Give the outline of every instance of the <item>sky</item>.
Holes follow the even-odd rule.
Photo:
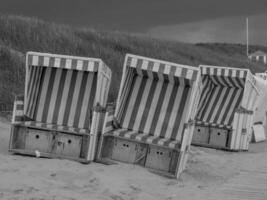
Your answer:
[[[77,26],[84,26],[100,30],[105,30],[120,31],[146,34],[154,37],[194,43],[199,42],[226,42],[245,43],[245,18],[249,16],[250,43],[267,45],[267,0],[0,0],[0,12],[4,14],[9,14],[35,17],[49,21]]]

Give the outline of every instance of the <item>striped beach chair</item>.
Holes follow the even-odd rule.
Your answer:
[[[248,150],[251,134],[256,105],[260,92],[257,87],[256,81],[251,73],[248,69],[243,69],[212,66],[200,66],[201,76],[201,86],[200,99],[195,120],[196,125],[193,137],[192,144],[220,149],[235,150]]]
[[[9,147],[10,151],[16,153],[34,155],[46,157],[55,157],[71,159],[83,162],[88,162],[94,159],[98,133],[102,124],[105,113],[104,111],[107,101],[111,77],[111,71],[102,60],[98,59],[50,54],[33,52],[28,52],[26,56],[26,75],[25,94],[16,98],[14,105],[10,143]]]
[[[104,123],[98,156],[99,160],[106,161],[115,160],[130,163],[140,164],[156,172],[159,172],[169,176],[177,177],[184,168],[193,133],[192,120],[195,116],[196,93],[198,85],[197,80],[199,76],[197,68],[134,55],[127,54],[125,60],[120,88],[115,111],[110,107],[107,112]]]

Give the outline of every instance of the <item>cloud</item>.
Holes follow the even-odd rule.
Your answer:
[[[169,26],[173,24],[189,23],[198,21],[224,17],[245,15],[252,14],[266,13],[267,7],[266,0],[179,0],[0,0],[0,12],[7,14],[11,14],[28,16],[32,16],[51,21],[69,24],[76,26],[87,26],[98,29],[105,30],[115,30],[135,32],[143,32],[150,28],[158,26]]]
[[[158,26],[151,29],[146,33],[153,37],[165,39],[176,40],[184,42],[192,43],[207,42],[214,42],[237,43],[246,43],[246,16],[239,16],[237,17],[221,18],[210,20],[199,21],[197,22],[180,24],[167,26]],[[249,16],[249,35],[250,43],[252,44],[267,45],[267,23],[266,25],[267,18],[267,14],[262,14],[260,15],[253,15]]]

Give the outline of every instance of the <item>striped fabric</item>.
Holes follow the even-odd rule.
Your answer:
[[[181,144],[182,143],[178,140],[174,140],[169,138],[165,138],[159,137],[153,135],[147,134],[145,134],[141,132],[128,130],[129,129],[117,129],[112,132],[111,132],[107,135],[110,135],[121,138],[124,138],[148,144],[153,144],[155,145],[167,147],[173,149],[179,149]]]
[[[190,66],[182,65],[174,63],[167,62],[165,61],[148,58],[134,55],[128,55],[126,58],[126,67],[131,67],[136,68],[138,74],[140,75],[143,73],[140,71],[146,71],[149,73],[153,72],[160,77],[159,78],[160,80],[162,76],[167,77],[169,77],[167,79],[171,81],[173,77],[177,77],[184,78],[190,80],[196,80],[197,75],[198,71],[196,68]]]
[[[113,130],[114,129],[113,125],[114,113],[115,111],[114,106],[111,106],[107,108],[107,113],[106,111],[104,125],[102,129],[102,134],[108,133],[109,132]]]
[[[201,65],[200,68],[202,76],[203,75],[224,76],[225,77],[234,77],[244,79],[246,78],[248,74],[248,70],[247,69],[231,68],[226,67],[210,66]]]
[[[196,125],[205,126],[209,126],[218,128],[222,128],[231,130],[233,127],[229,125],[218,124],[214,123],[204,122],[200,121],[196,121],[195,125],[196,123]]]
[[[32,52],[28,52],[27,54],[27,58],[28,58],[27,62],[29,66],[38,66],[49,67],[62,68],[76,70],[87,71],[96,72],[101,61],[100,59],[94,59],[90,58],[78,57],[59,55],[53,54],[40,53]]]
[[[23,121],[24,119],[24,96],[16,96],[16,98],[14,102],[13,112],[12,121],[13,125],[15,123],[19,123]]]
[[[126,100],[124,111],[120,119],[118,119],[120,123],[121,127],[131,130],[139,131],[143,133],[155,135],[155,136],[180,140],[183,130],[184,119],[186,114],[186,109],[188,105],[191,89],[190,85],[186,85],[182,78],[179,84],[173,84],[166,82],[155,80],[139,76],[134,76],[133,82],[132,82],[128,97]]]
[[[120,94],[119,103],[116,110],[115,117],[121,127],[125,130],[133,131],[139,134],[145,135],[146,139],[148,136],[150,142],[152,135],[154,142],[163,145],[162,140],[171,141],[181,141],[183,131],[184,131],[189,104],[189,101],[191,97],[192,85],[193,81],[196,80],[198,69],[196,68],[166,62],[137,56],[128,55],[126,58],[126,67],[124,73],[124,80],[122,80]],[[119,136],[123,136],[122,132]],[[161,141],[159,143],[155,141]]]
[[[84,128],[89,129],[92,115],[91,111],[93,107],[96,90],[97,74],[93,72],[52,68],[29,66],[29,77],[27,99],[26,115],[38,122],[48,123],[79,128]]]
[[[26,78],[25,99],[25,106],[24,111],[26,116],[32,120],[41,123],[53,124],[59,126],[66,126],[79,129],[90,129],[90,125],[92,118],[92,111],[94,106],[97,86],[98,71],[100,66],[102,70],[108,71],[109,70],[100,59],[77,57],[43,53],[29,52],[27,54]]]
[[[119,104],[121,104],[116,106],[120,108],[116,116],[119,119],[123,118],[122,117],[122,115],[125,111],[125,105],[130,92],[130,90],[132,86],[133,79],[135,75],[136,70],[133,68],[129,68],[126,72],[126,74],[123,88],[122,89],[121,95],[119,99],[120,100]]]
[[[39,122],[33,121],[24,121],[26,122],[21,122],[20,125],[23,125],[29,127],[37,128],[41,128],[53,130],[59,131],[70,132],[80,134],[89,134],[90,132],[90,130],[88,129],[77,128],[66,126],[51,124]]]
[[[240,107],[243,95],[247,73],[247,70],[232,69],[222,68],[204,67],[201,68],[202,78],[202,91],[198,108],[196,119],[199,124],[206,124],[214,126],[230,128],[233,122],[235,111]]]
[[[245,78],[229,77],[224,76],[220,76],[210,75],[209,77],[215,85],[217,85],[227,87],[244,88],[245,84]]]
[[[43,68],[44,67],[37,67],[29,66],[28,73],[29,71],[29,76],[28,83],[26,100],[27,104],[26,105],[26,115],[33,119],[34,117],[34,112],[36,104],[36,101],[38,96],[38,92],[40,85]]]

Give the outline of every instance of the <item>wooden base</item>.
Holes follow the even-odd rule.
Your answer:
[[[179,156],[179,151],[171,149],[165,147],[161,147],[154,145],[142,143],[139,143],[135,141],[131,141],[128,139],[124,139],[111,136],[105,136],[103,139],[103,148],[101,152],[101,158],[104,160],[113,160],[127,163],[136,164],[143,166],[158,174],[170,177],[175,177]]]
[[[147,150],[147,146],[145,144],[141,144],[134,142],[129,141],[117,138],[113,138],[114,142],[113,143],[112,153],[111,158],[114,160],[121,161],[127,163],[143,164],[144,162]]]
[[[149,146],[146,160],[145,167],[150,168],[156,170],[167,172],[174,174],[175,174],[175,172],[178,160],[178,152],[171,149],[167,149],[154,146]]]
[[[73,160],[84,164],[88,164],[92,162],[85,159],[79,158],[75,158],[67,156],[57,155],[59,154],[48,153],[40,152],[40,158],[51,158],[62,159]],[[32,156],[36,157],[36,152],[32,150],[22,149],[9,149],[9,152],[16,154],[23,155]]]
[[[195,126],[194,132],[192,140],[192,144],[193,143],[208,144],[209,143],[210,133],[209,127],[201,126]]]
[[[227,147],[228,131],[228,130],[217,128],[210,128],[210,139],[209,144],[214,146],[223,147]]]
[[[249,150],[241,150],[243,149],[239,150],[235,150],[231,149],[228,147],[220,147],[208,144],[195,143],[191,145],[196,146],[208,148],[210,148],[218,150],[222,150],[232,152],[245,152]]]
[[[230,138],[231,132],[230,130],[221,128],[204,126],[195,126],[194,133],[192,141],[192,145],[203,146],[205,147],[218,149],[229,150],[230,148]]]
[[[90,137],[93,136],[82,134],[84,135],[72,134],[68,133],[49,130],[40,129],[29,127],[16,125],[12,126],[10,142],[9,150],[12,152],[22,154],[36,156],[51,158],[62,158],[66,159],[75,160],[79,162],[86,163],[91,162],[87,158],[89,146]]]

